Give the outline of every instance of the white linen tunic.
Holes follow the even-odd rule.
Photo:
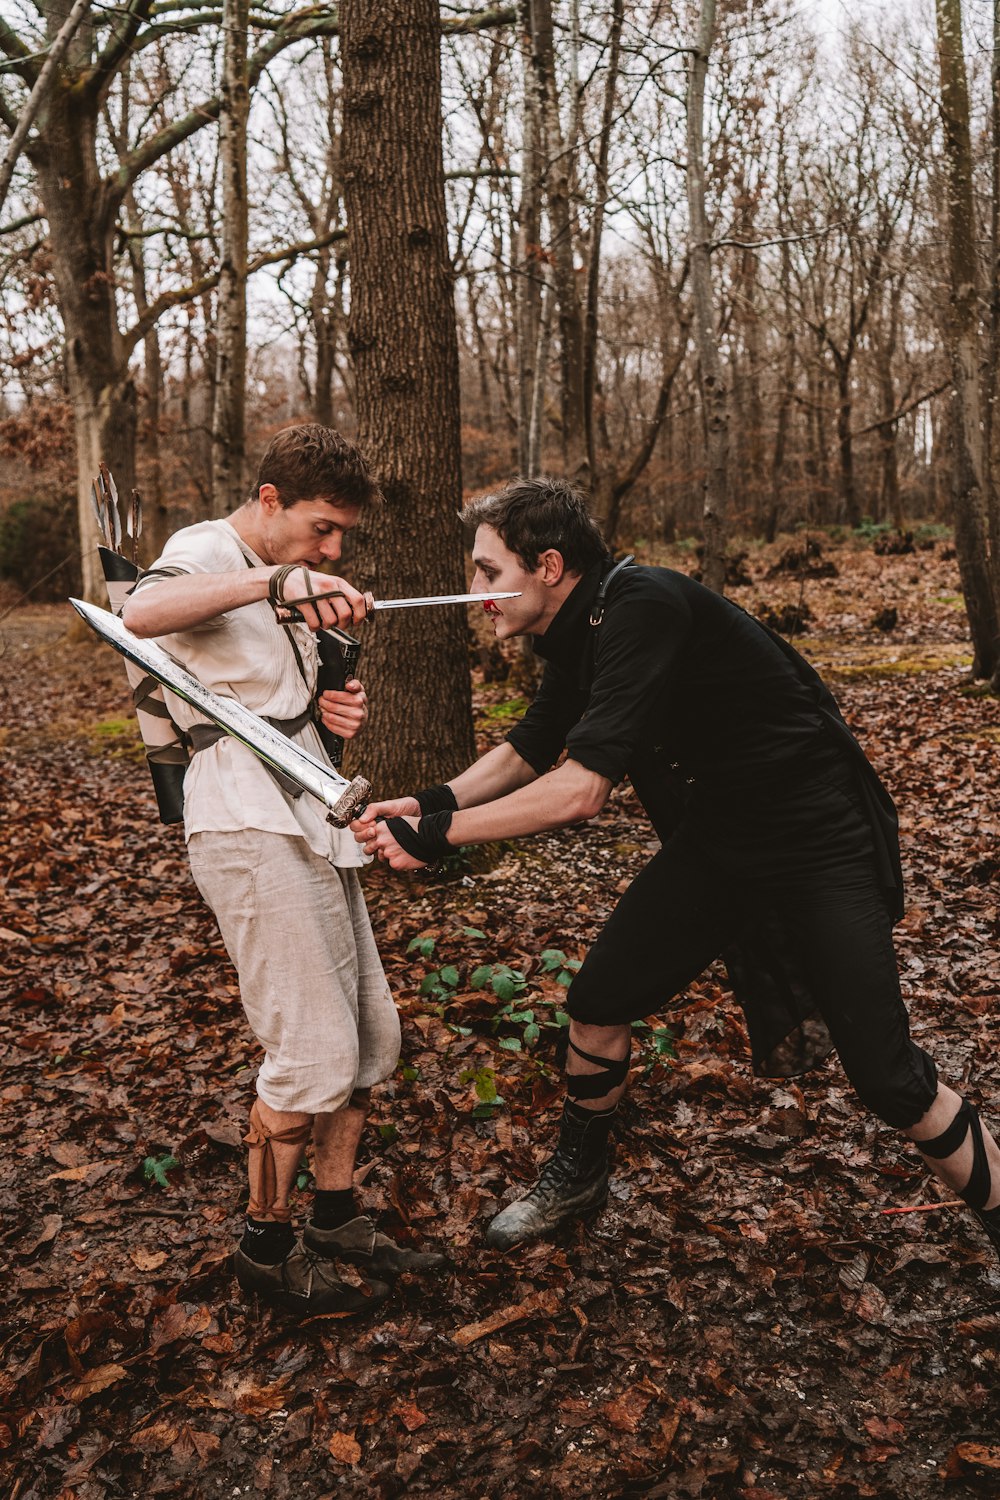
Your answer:
[[[215,694],[238,701],[261,717],[292,720],[307,708],[315,693],[318,657],[315,635],[304,624],[279,625],[268,601],[262,600],[218,616],[199,626],[159,638],[160,645]],[[205,832],[241,832],[249,829],[303,837],[312,851],[341,869],[369,863],[350,831],[332,828],[319,801],[304,791],[297,799],[285,793],[260,761],[238,741],[227,735],[193,756],[184,779],[184,838]],[[171,537],[153,568],[169,568],[192,574],[222,574],[265,565],[226,520],[212,520],[184,528]],[[173,694],[165,692],[170,713],[182,730],[202,720],[197,710]],[[291,738],[316,756],[328,760],[315,724],[309,723]],[[150,588],[165,580],[150,576],[139,587]],[[304,671],[299,671],[290,637],[294,639]]]

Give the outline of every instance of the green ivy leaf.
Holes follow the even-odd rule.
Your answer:
[[[491,975],[491,966],[487,965],[481,965],[474,970],[470,977],[470,986],[476,989],[484,987],[489,982]]]
[[[454,965],[446,965],[440,971],[440,979],[443,984],[453,988],[457,987],[459,983],[459,971]]]
[[[567,988],[571,985],[574,975],[566,969],[561,969],[556,978],[556,982],[562,987]]]
[[[435,970],[425,976],[420,985],[419,992],[422,996],[435,995],[441,992],[441,986],[440,982],[441,978],[440,971]]]
[[[422,938],[418,937],[411,940],[406,950],[407,954],[416,951],[425,959],[430,959],[433,954],[437,941],[433,938]]]
[[[526,1045],[530,1045],[537,1041],[540,1034],[540,1026],[533,1022],[526,1026],[523,1035],[524,1041]]]
[[[522,1043],[520,1039],[515,1037],[504,1037],[499,1039],[499,1045],[502,1049],[514,1052],[520,1052],[522,1049]]]
[[[464,936],[482,939],[486,939],[486,933],[479,929],[474,927],[464,927],[460,930]]]
[[[547,949],[540,954],[542,972],[551,972],[566,965],[565,955],[561,950]]]

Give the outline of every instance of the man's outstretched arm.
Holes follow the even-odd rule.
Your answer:
[[[495,841],[550,830],[592,818],[603,807],[613,787],[610,780],[569,759],[556,769],[495,799],[458,810],[452,816],[446,839],[452,847]],[[419,869],[423,862],[401,849],[385,822],[373,823],[366,814],[366,822],[352,825],[359,843],[397,870]],[[404,813],[395,806],[383,816],[406,816],[413,827],[417,826],[416,806],[410,798],[410,805]],[[377,804],[373,816],[380,816],[379,808]],[[463,778],[456,778],[455,789]]]

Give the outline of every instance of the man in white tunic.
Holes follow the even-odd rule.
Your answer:
[[[265,1054],[250,1119],[250,1199],[245,1231],[234,1258],[242,1288],[305,1313],[366,1311],[389,1293],[385,1282],[404,1270],[437,1270],[445,1259],[397,1246],[360,1213],[353,1197],[353,1170],[372,1086],[390,1076],[399,1057],[399,1021],[373,938],[356,870],[364,861],[351,834],[331,828],[315,798],[291,795],[244,745],[199,723],[196,710],[169,694],[170,712],[196,748],[184,782],[185,835],[193,877],[216,918],[238,975],[246,1017]],[[185,528],[174,535],[126,604],[123,623],[138,636],[155,638],[206,686],[267,718],[312,753],[325,758],[314,711],[330,731],[346,739],[358,734],[367,716],[366,694],[356,678],[316,699],[318,628],[349,627],[365,617],[365,598],[344,580],[311,571],[339,559],[344,535],[379,494],[360,451],[330,428],[309,424],[280,431],[264,455],[250,499],[230,517]],[[316,1189],[313,1217],[297,1239],[289,1200],[306,1144],[312,1140]],[[333,591],[342,595],[299,606],[305,623],[278,624],[273,602]],[[353,1262],[366,1272],[367,1286],[359,1289],[336,1275],[336,1260]]]

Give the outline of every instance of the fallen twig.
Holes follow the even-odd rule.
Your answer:
[[[942,1209],[965,1206],[963,1200],[943,1200],[936,1202],[910,1206],[886,1208],[880,1211],[882,1215],[896,1215],[923,1212],[930,1212]]]

